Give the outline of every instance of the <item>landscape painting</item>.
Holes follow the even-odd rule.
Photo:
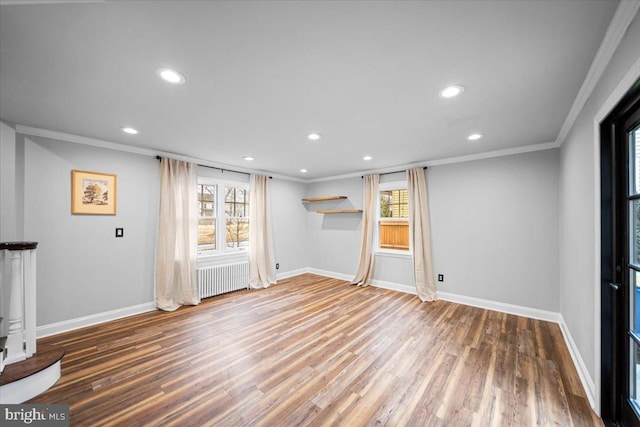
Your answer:
[[[116,175],[103,173],[77,170],[72,170],[72,214],[116,215]]]

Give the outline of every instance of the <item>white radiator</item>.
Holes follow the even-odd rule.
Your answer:
[[[198,270],[198,279],[199,295],[201,299],[237,290],[248,288],[249,278],[249,262],[231,263],[230,264],[200,268]]]

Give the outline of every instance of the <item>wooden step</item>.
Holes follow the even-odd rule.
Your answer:
[[[64,347],[58,345],[54,346],[50,345],[38,345],[38,351],[33,356],[23,361],[7,365],[6,364],[3,372],[0,376],[0,387],[30,376],[43,370],[49,367],[62,359],[66,351]]]

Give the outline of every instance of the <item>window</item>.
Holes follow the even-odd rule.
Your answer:
[[[249,191],[246,185],[239,183],[228,183],[207,179],[201,179],[198,185],[198,255],[206,255],[247,249],[249,241]]]
[[[211,252],[216,250],[216,220],[217,214],[216,209],[217,189],[217,185],[199,184],[198,187],[198,252],[201,253]]]
[[[225,207],[226,229],[226,244],[227,248],[244,248],[248,246],[249,238],[249,195],[247,189],[235,187],[225,187]]]
[[[388,183],[380,185],[378,211],[378,249],[384,250],[403,251],[407,252],[410,250],[409,235],[408,198],[406,183]]]

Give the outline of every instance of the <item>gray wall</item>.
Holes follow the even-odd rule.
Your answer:
[[[557,312],[559,308],[557,287],[558,283],[557,241],[558,221],[558,150],[544,151],[462,163],[430,167],[427,171],[427,178],[431,219],[434,274],[445,274],[445,283],[437,283],[438,290],[457,294]],[[310,267],[348,275],[355,274],[359,258],[361,227],[361,215],[337,217],[310,212],[308,216],[309,252]],[[414,286],[411,258],[399,256],[375,255],[373,280]],[[362,209],[362,178],[322,182],[309,185],[307,196],[348,195],[349,199],[337,205],[341,207],[354,206]],[[405,173],[381,176],[381,183],[405,179]],[[310,211],[317,208],[316,203],[307,205]]]
[[[14,128],[0,121],[0,241],[14,241],[18,238],[16,214],[16,142],[16,134]]]
[[[361,177],[346,179],[308,184],[305,197],[337,196],[348,196],[345,200],[318,202],[302,202],[298,199],[297,204],[303,206],[307,213],[307,233],[309,241],[309,267],[352,276],[356,273],[358,266],[362,221],[362,214],[353,213],[337,214],[317,214],[316,210],[333,209],[362,209],[363,197],[363,186]]]
[[[154,300],[155,243],[159,197],[159,164],[156,158],[43,138],[25,138],[18,135],[10,149],[16,152],[11,167],[3,170],[20,171],[25,175],[15,179],[9,191],[2,193],[4,198],[24,200],[24,239],[39,241],[38,256],[38,300],[37,325],[41,326],[150,302]],[[307,228],[306,211],[300,200],[305,196],[306,184],[273,178],[270,185],[276,259],[280,264],[279,274],[308,267]],[[72,168],[117,174],[117,216],[70,215],[70,180]],[[199,167],[199,175],[223,179],[227,181],[248,182],[248,176]],[[124,227],[124,238],[115,238],[115,227]]]
[[[596,235],[596,212],[599,208],[599,203],[596,199],[596,192],[599,185],[599,166],[595,160],[596,136],[594,132],[594,120],[601,107],[640,56],[640,18],[637,14],[621,43],[591,95],[578,116],[561,149],[559,189],[560,193],[559,216],[559,287],[560,311],[563,316],[578,349],[592,378],[597,381],[596,375],[600,370],[597,354],[600,350],[597,346],[595,335],[599,333],[600,325],[596,323],[596,312],[600,310],[596,295],[599,291],[599,271],[596,271],[596,249],[599,244],[599,235]]]
[[[559,307],[557,288],[558,282],[557,241],[558,219],[558,150],[543,151],[434,167],[429,168],[427,174],[432,230],[433,257],[435,274],[445,274],[445,283],[437,283],[438,289],[446,292],[557,312]]]
[[[274,178],[270,183],[271,208],[275,258],[280,267],[276,272],[278,275],[309,267],[308,249],[309,241],[307,232],[306,211],[300,202],[305,195],[306,184]]]
[[[153,301],[155,244],[159,197],[159,164],[154,158],[54,140],[26,138],[24,144],[25,161],[24,222],[26,240],[39,241],[37,268],[37,322],[39,326],[136,305]],[[117,174],[117,216],[90,215],[70,215],[71,172],[75,169]],[[115,227],[124,227],[124,238],[115,238]]]

